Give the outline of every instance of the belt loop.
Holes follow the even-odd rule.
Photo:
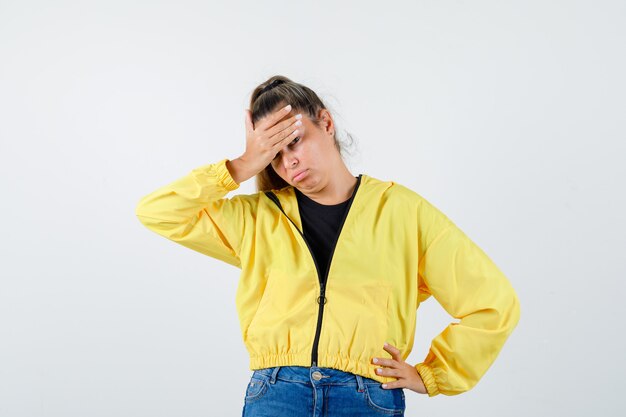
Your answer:
[[[364,384],[362,376],[357,374],[356,376],[357,384],[357,391],[360,392],[364,392]]]
[[[269,382],[273,384],[275,383],[277,374],[280,368],[281,368],[280,366],[276,366],[272,372],[270,376]]]

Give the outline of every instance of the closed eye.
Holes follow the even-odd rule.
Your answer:
[[[291,145],[299,142],[301,138],[302,137],[297,137],[287,146],[291,146]],[[278,152],[274,158],[274,160],[277,159],[280,154],[280,151],[279,154]]]

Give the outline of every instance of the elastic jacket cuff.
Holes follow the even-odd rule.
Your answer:
[[[437,384],[435,380],[434,374],[430,366],[429,366],[424,363],[420,363],[414,366],[422,379],[427,391],[430,398],[440,393]]]
[[[232,177],[225,163],[230,160],[228,158],[224,158],[218,162],[214,166],[215,172],[219,182],[224,188],[230,191],[237,189],[239,185]]]

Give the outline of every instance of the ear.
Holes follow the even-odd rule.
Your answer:
[[[318,117],[321,121],[322,126],[323,130],[331,136],[333,136],[334,132],[334,123],[332,117],[327,109],[320,109],[319,114],[318,112]]]

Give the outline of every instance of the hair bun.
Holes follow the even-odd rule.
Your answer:
[[[264,93],[265,92],[270,90],[280,84],[284,83],[286,81],[279,79],[275,79],[261,90],[259,94],[259,95]]]

